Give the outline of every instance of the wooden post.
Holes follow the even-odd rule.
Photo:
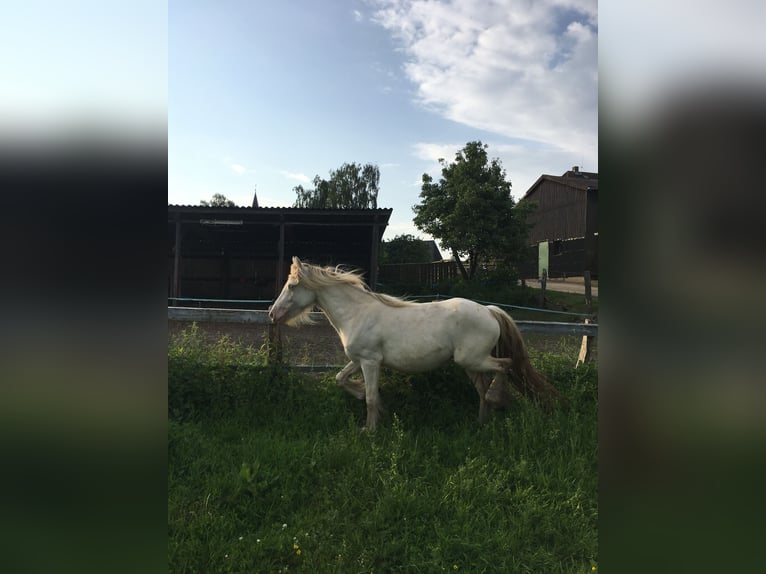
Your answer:
[[[592,353],[594,338],[590,336],[583,336],[582,338],[580,350],[576,366],[590,362]],[[589,269],[584,272],[585,300],[588,312],[592,314],[592,302],[591,275]],[[585,324],[589,324],[589,319],[585,319]]]
[[[229,271],[229,254],[222,247],[221,265],[222,269],[221,278],[222,276],[221,287],[222,299],[229,299],[229,286],[230,282]]]
[[[580,350],[578,358],[576,363],[576,367],[579,367],[580,364],[584,364],[590,362],[592,355],[594,337],[588,336],[583,336],[582,338]],[[585,324],[589,324],[591,320],[585,319]]]
[[[283,361],[283,350],[280,325],[273,323],[269,323],[267,355],[269,364],[281,364]]]
[[[173,291],[172,295],[175,297],[180,297],[180,267],[181,245],[182,239],[180,213],[177,217],[175,224],[175,234],[174,257],[173,286]],[[178,301],[174,301],[173,304],[178,306]]]
[[[547,280],[547,269],[544,267],[540,281],[541,286],[540,301],[539,307],[545,308],[545,295]]]
[[[377,291],[376,286],[378,275],[379,241],[380,243],[379,230],[379,225],[377,222],[377,217],[376,215],[375,222],[372,227],[372,238],[370,260],[369,287],[372,291]]]
[[[284,271],[285,245],[285,224],[283,219],[280,223],[279,231],[278,252],[278,258],[275,276],[275,298],[280,294],[283,284],[286,279],[283,275]]]
[[[283,359],[283,352],[280,325],[278,324],[270,323],[268,334],[268,360],[269,364],[281,364]],[[280,222],[279,230],[278,257],[275,275],[275,299],[279,294],[286,279],[283,275],[284,271],[285,245],[285,223],[283,217]]]

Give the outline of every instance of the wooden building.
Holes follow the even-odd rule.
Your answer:
[[[529,237],[531,244],[537,248],[537,269],[538,277],[545,268],[550,276],[582,275],[587,269],[596,278],[598,271],[598,173],[580,171],[576,166],[560,176],[541,175],[525,194],[521,201],[534,202],[538,207],[528,218],[531,228]]]
[[[323,265],[343,264],[363,271],[368,284],[374,287],[377,279],[379,245],[392,213],[392,209],[309,209],[297,208],[219,207],[168,205],[169,258],[168,285],[169,304],[213,306],[223,306],[219,303],[177,301],[172,298],[182,298],[271,301],[280,291],[289,271],[292,255],[310,262]],[[240,302],[237,307],[263,308],[265,304],[244,304]]]

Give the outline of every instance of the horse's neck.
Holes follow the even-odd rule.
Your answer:
[[[359,319],[360,311],[369,304],[374,303],[375,299],[365,292],[356,287],[348,285],[338,285],[324,288],[317,293],[317,304],[324,311],[333,327],[340,332],[348,330],[355,321]]]

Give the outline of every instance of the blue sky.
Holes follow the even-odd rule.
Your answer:
[[[512,183],[514,197],[520,197],[541,173],[561,174],[574,165],[597,172],[597,17],[595,0],[509,0],[505,1],[459,0],[436,2],[389,0],[354,0],[325,2],[298,0],[276,2],[173,0],[168,4],[168,203],[195,204],[220,192],[240,205],[250,205],[256,185],[261,206],[290,206],[295,199],[295,185],[310,186],[314,175],[325,177],[344,162],[375,163],[381,168],[379,207],[394,208],[385,239],[404,232],[422,236],[412,223],[412,206],[419,202],[421,174],[439,175],[438,157],[450,159],[469,141],[480,140],[489,145],[489,155],[500,158]]]
[[[75,2],[44,0],[5,3],[0,20],[0,137],[10,132],[16,138],[50,137],[56,133],[63,133],[64,140],[80,129],[102,129],[115,136],[126,137],[164,132],[167,100],[167,40],[168,12],[166,4],[153,0],[135,0],[131,2],[113,2],[101,0],[79,0]]]

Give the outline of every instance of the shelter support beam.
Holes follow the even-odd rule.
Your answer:
[[[181,246],[182,241],[181,222],[178,218],[175,223],[175,233],[174,256],[173,278],[172,291],[174,297],[181,297],[180,288],[180,268]]]
[[[281,289],[287,277],[283,277],[285,264],[285,223],[283,219],[279,226],[278,257],[277,266],[275,276],[275,299],[279,294]]]
[[[378,276],[378,265],[380,236],[380,227],[376,220],[372,227],[371,245],[370,264],[369,286],[372,291],[376,291],[376,288]]]

